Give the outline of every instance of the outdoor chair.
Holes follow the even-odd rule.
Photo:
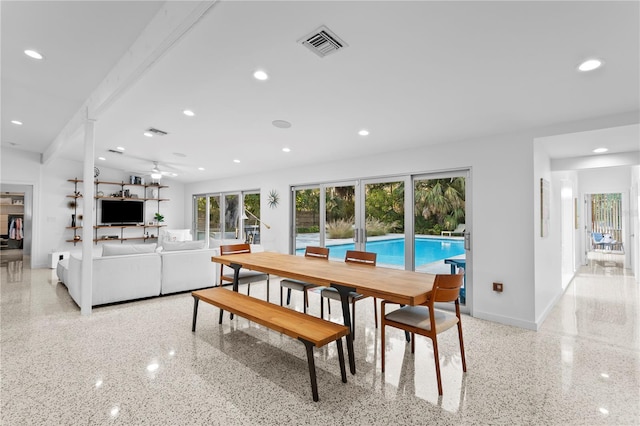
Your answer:
[[[347,250],[345,257],[345,262],[359,265],[376,267],[377,253],[350,250]],[[321,295],[321,318],[324,318],[324,298],[327,298],[328,313],[331,314],[330,300],[342,301],[339,292],[334,288],[330,287],[322,288]],[[354,292],[349,292],[349,301],[352,306],[351,310],[352,314],[352,332],[352,338],[355,339],[355,305],[357,301],[370,297]],[[374,296],[374,311],[375,327],[378,328],[377,309],[377,300]]]
[[[267,290],[267,294],[266,298],[269,302],[269,274],[242,269],[239,270],[238,284],[248,284],[247,295],[250,295],[250,284],[253,282],[266,280]],[[225,255],[247,253],[251,253],[251,248],[250,244],[234,244],[230,245],[220,245],[220,254]],[[233,269],[221,264],[220,277],[219,285],[224,286],[223,281],[225,281],[233,283],[234,277],[234,273]]]
[[[438,350],[437,335],[457,325],[462,363],[463,371],[466,372],[466,366],[459,303],[459,295],[463,280],[463,273],[462,269],[457,275],[436,275],[430,296],[425,304],[418,306],[404,306],[385,315],[386,305],[393,302],[381,301],[381,352],[382,372],[385,372],[385,326],[391,326],[411,333],[411,338],[407,337],[411,342],[411,352],[415,354],[415,333],[425,336],[432,340],[439,396],[443,394],[442,388],[439,357]],[[434,302],[455,302],[455,314],[448,311],[434,309]]]
[[[450,236],[458,234],[456,235],[462,235],[465,233],[466,227],[465,223],[459,223],[456,228],[452,231],[448,230],[441,231],[441,236],[447,235]]]
[[[304,296],[303,305],[303,312],[306,313],[308,305],[308,290],[317,286],[318,285],[288,278],[280,280],[280,305],[283,306],[283,289],[287,287],[287,297],[286,304],[290,305],[291,294],[292,290],[302,291]],[[323,259],[328,260],[329,254],[329,248],[311,246],[307,246],[305,250],[305,257],[311,259]]]

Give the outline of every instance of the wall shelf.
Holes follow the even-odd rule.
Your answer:
[[[148,209],[147,202],[158,202],[156,207],[152,212],[160,212],[160,202],[171,201],[167,198],[160,198],[160,189],[169,188],[165,185],[149,184],[135,184],[123,182],[94,180],[95,192],[94,199],[101,200],[132,201],[131,200],[144,202],[143,217],[147,218]],[[139,240],[157,240],[157,235],[151,236],[148,235],[147,229],[154,229],[158,230],[167,225],[155,224],[148,224],[145,220],[145,223],[136,225],[119,225],[115,224],[105,225],[93,225],[94,235],[93,242],[97,244],[99,242],[105,242]],[[76,244],[82,242],[78,230],[82,229],[82,226],[72,226],[65,227],[74,231],[73,238],[65,241]],[[67,180],[74,184],[74,194],[66,196],[73,199],[84,198],[78,191],[78,184],[84,181],[76,178]],[[111,195],[98,195],[101,185],[119,187],[119,192],[117,191]],[[133,236],[125,235],[125,230],[130,229],[142,229],[142,236]],[[107,238],[99,232],[110,229],[118,233],[117,238]],[[157,193],[158,197],[147,197],[147,189],[158,189]],[[130,196],[122,196],[125,192],[125,187],[138,191]],[[78,205],[73,206],[73,213],[78,221]],[[95,223],[98,223],[98,208],[96,208],[95,219]]]

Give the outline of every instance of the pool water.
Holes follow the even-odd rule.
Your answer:
[[[439,261],[452,257],[464,254],[464,241],[459,239],[433,238],[416,238],[415,243],[415,265],[418,266]],[[367,242],[366,250],[377,253],[377,264],[404,265],[404,238],[397,239],[371,241]],[[354,243],[349,244],[327,245],[330,249],[330,259],[343,260],[347,250],[354,250]],[[304,255],[304,249],[297,249],[297,254]]]

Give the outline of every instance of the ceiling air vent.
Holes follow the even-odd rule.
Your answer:
[[[304,45],[319,56],[324,57],[341,49],[349,46],[325,26],[321,26],[308,35],[297,41]]]
[[[154,128],[150,128],[146,131],[149,132],[155,136],[164,136],[168,134],[167,132]]]

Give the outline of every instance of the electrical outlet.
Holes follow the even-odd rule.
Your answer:
[[[495,282],[493,284],[493,291],[498,292],[502,292],[503,290],[503,283]]]

